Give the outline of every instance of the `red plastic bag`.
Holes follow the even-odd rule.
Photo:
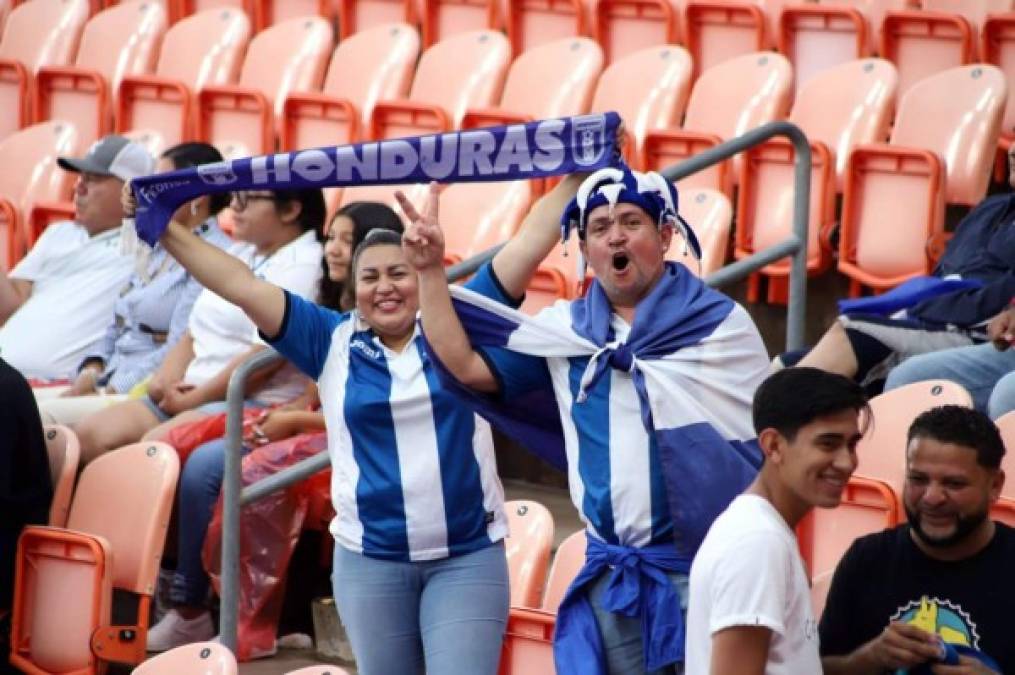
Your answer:
[[[191,422],[180,424],[171,428],[167,433],[164,440],[176,449],[182,466],[193,450],[204,443],[221,438],[225,435],[226,419],[226,413],[216,413]],[[250,408],[243,411],[244,427],[251,420],[256,419],[265,412],[261,409]]]
[[[239,599],[237,657],[239,661],[248,661],[253,653],[273,649],[284,596],[286,571],[307,514],[310,491],[320,482],[320,474],[244,507],[241,514]],[[255,448],[242,461],[242,482],[244,486],[260,480],[319,452],[327,451],[326,433],[303,434]],[[217,593],[221,588],[222,499],[220,495],[203,547],[203,561]]]

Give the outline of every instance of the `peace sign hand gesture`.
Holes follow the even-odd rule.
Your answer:
[[[403,250],[410,265],[418,271],[422,271],[436,267],[443,268],[445,242],[438,218],[439,196],[445,187],[433,181],[429,186],[428,196],[421,215],[401,191],[396,192],[396,198],[401,208],[411,222],[402,235]]]

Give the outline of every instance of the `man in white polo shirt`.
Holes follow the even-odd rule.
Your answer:
[[[155,161],[143,147],[121,136],[109,135],[97,141],[82,158],[58,158],[59,167],[78,174],[74,198],[75,218],[49,226],[24,259],[9,273],[0,265],[0,352],[5,360],[27,377],[53,379],[71,376],[91,347],[100,340],[112,317],[114,301],[133,271],[133,259],[120,254],[119,232],[122,216],[120,194],[124,182],[154,171]]]

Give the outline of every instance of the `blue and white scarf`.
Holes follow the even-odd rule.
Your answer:
[[[658,284],[638,306],[626,343],[616,341],[611,325],[612,307],[601,285],[594,279],[586,296],[570,303],[559,302],[533,318],[461,287],[451,286],[452,302],[473,345],[498,347],[545,358],[591,357],[581,380],[576,406],[611,367],[630,372],[639,398],[643,424],[658,444],[676,540],[676,551],[660,560],[657,552],[622,556],[642,578],[659,577],[650,568],[679,571],[688,565],[714,519],[751,483],[762,461],[751,424],[750,406],[754,390],[768,372],[768,357],[756,328],[744,309],[714,290],[677,263],[670,262]],[[459,383],[437,362],[444,383],[504,433],[555,466],[566,467],[565,437],[552,387],[509,400],[476,394]],[[615,581],[629,588],[620,604],[641,615],[645,630],[646,668],[654,669],[683,659],[683,642],[671,638],[684,632],[679,604],[658,602],[663,584],[642,581],[641,591],[626,571],[627,581]],[[562,604],[559,625],[570,628],[555,643],[559,667],[575,673],[605,673],[599,640],[588,603],[576,594],[576,586]],[[601,570],[603,561],[617,556],[616,547],[608,547],[609,552],[590,556],[578,580],[588,584],[592,570]],[[564,616],[571,609],[576,616]]]
[[[137,201],[135,225],[139,239],[154,247],[177,207],[201,195],[255,189],[297,189],[368,185],[386,185],[439,182],[483,182],[538,178],[601,169],[620,159],[615,136],[621,119],[615,112],[609,112],[520,124],[290,152],[233,160],[134,179],[131,184]]]

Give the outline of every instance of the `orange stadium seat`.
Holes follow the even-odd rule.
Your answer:
[[[811,510],[798,526],[797,531],[801,554],[813,578],[832,572],[849,546],[859,537],[895,526],[899,521],[900,508],[899,495],[885,481],[855,476],[848,481],[839,506],[833,509],[816,508]]]
[[[564,597],[568,588],[585,562],[586,544],[586,532],[582,530],[570,535],[561,542],[554,556],[549,572],[541,609],[555,613]]]
[[[834,11],[836,6],[844,6],[855,9],[863,15],[866,21],[868,42],[868,53],[876,53],[880,47],[881,26],[885,15],[888,11],[904,10],[917,7],[915,0],[819,0],[819,4],[825,6]]]
[[[679,25],[676,12],[669,0],[596,0],[592,35],[602,48],[606,63],[611,63],[631,53],[652,45],[676,44],[679,36]]]
[[[1015,527],[1015,499],[1002,497],[990,508],[990,515],[991,519],[1002,523],[1011,527]]]
[[[648,131],[679,127],[686,108],[690,88],[691,60],[687,52],[679,46],[665,45],[642,49],[614,62],[600,76],[590,108],[593,112],[615,111],[619,113],[630,139],[625,150],[629,163],[636,164],[640,158],[644,139]]]
[[[964,388],[953,382],[945,380],[934,380],[910,384],[887,392],[870,399],[873,422],[857,446],[858,466],[854,475],[885,481],[900,498],[905,478],[905,460],[908,429],[914,419],[921,413],[934,407],[951,404],[972,407],[972,398]]]
[[[72,175],[60,169],[56,163],[57,156],[75,156],[80,146],[75,128],[67,122],[49,121],[20,130],[0,141],[0,156],[5,158],[4,169],[0,173],[0,238],[3,259],[10,269],[23,255],[38,236],[29,231],[28,222],[33,205],[39,202],[65,200],[69,194],[73,179]]]
[[[974,48],[974,54],[979,47],[977,40],[989,15],[999,15],[1011,12],[1015,9],[1015,3],[1011,0],[921,0],[921,5],[924,10],[961,15],[969,24],[973,34]]]
[[[853,7],[806,4],[789,6],[781,13],[777,38],[777,49],[789,59],[793,66],[795,75],[795,87],[798,91],[801,86],[817,73],[840,64],[867,56],[870,52],[869,25],[865,16]]]
[[[44,430],[50,469],[53,493],[48,522],[48,526],[61,528],[66,525],[74,484],[80,463],[80,444],[76,434],[68,427],[60,425],[47,426]]]
[[[285,99],[281,143],[284,151],[356,142],[367,127],[376,102],[403,98],[407,95],[420,49],[419,37],[415,29],[408,25],[395,23],[377,26],[360,32],[342,41],[333,54],[321,93],[293,92]]]
[[[1002,490],[1001,496],[1011,500],[1015,500],[1015,411],[1004,414],[995,420],[1005,444],[1006,452],[1002,460],[1001,468],[1005,472],[1006,480]]]
[[[573,293],[566,277],[560,269],[541,265],[536,270],[526,289],[524,300],[519,310],[533,316],[543,309],[554,304],[558,300],[567,300],[573,298]]]
[[[284,675],[349,675],[348,671],[340,667],[332,665],[314,665],[287,672]]]
[[[34,101],[36,121],[58,119],[74,123],[85,145],[112,131],[113,126],[113,112],[120,82],[125,75],[150,73],[155,65],[159,45],[166,30],[167,20],[164,9],[156,3],[142,1],[117,5],[99,12],[85,26],[74,66],[49,66],[39,69]]]
[[[237,85],[207,86],[198,93],[197,138],[216,145],[226,158],[265,154],[275,150],[277,120],[281,120],[284,101],[290,91],[319,91],[332,46],[332,30],[328,21],[320,17],[302,17],[277,24],[257,34],[250,42]]]
[[[679,193],[679,208],[680,214],[694,230],[702,249],[702,258],[699,266],[678,236],[674,239],[667,254],[667,259],[681,262],[696,275],[706,277],[721,268],[725,263],[730,242],[733,214],[733,208],[727,196],[720,191],[704,188],[690,188]]]
[[[222,644],[215,642],[198,642],[184,645],[165,652],[146,661],[133,670],[131,675],[181,675],[185,673],[193,675],[238,675],[238,665],[232,652]]]
[[[259,32],[268,27],[296,18],[311,16],[321,16],[331,23],[335,15],[330,0],[248,0],[252,6],[248,10],[252,15],[255,32]]]
[[[35,86],[35,74],[41,67],[66,65],[72,63],[77,50],[81,34],[89,14],[88,0],[35,0],[28,3],[23,3],[14,8],[7,19],[0,44],[0,111],[0,139],[29,124],[33,118],[32,100]]]
[[[657,170],[678,163],[694,154],[774,120],[784,118],[790,106],[792,81],[792,69],[785,57],[776,53],[755,53],[740,56],[713,67],[701,75],[692,88],[682,130],[649,131],[644,144],[643,165],[646,170]],[[681,180],[677,185],[682,190],[692,187],[704,187],[721,190],[730,197],[737,173],[726,161]],[[733,167],[739,167],[740,158],[734,158]]]
[[[166,444],[145,442],[126,446],[96,459],[83,470],[72,503],[66,529],[47,527],[26,527],[18,541],[11,636],[11,663],[28,674],[59,673],[103,673],[105,662],[139,663],[144,660],[149,611],[180,466],[175,450]],[[125,625],[110,625],[113,589],[137,597],[136,617]]]
[[[754,3],[725,0],[690,0],[686,5],[685,42],[693,60],[695,78],[714,66],[739,56],[763,50],[768,46],[765,33],[766,18],[763,10]]]
[[[1015,82],[1015,13],[991,16],[986,19],[983,27],[981,49],[982,60],[998,67],[1004,72],[1007,82],[1011,83]],[[996,179],[1000,182],[1007,182],[1007,165],[1006,152],[1015,137],[1015,86],[1009,84],[1007,101],[1002,126],[1002,131],[995,166]]]
[[[844,196],[838,270],[851,279],[850,294],[856,297],[862,285],[877,289],[889,288],[915,276],[929,274],[944,245],[944,203],[971,205],[982,199],[986,191],[1008,90],[1002,71],[990,65],[971,65],[945,71],[916,84],[901,99],[889,145],[859,145],[852,153],[844,182]]]
[[[509,536],[505,541],[505,552],[509,569],[511,606],[537,607],[542,597],[554,534],[554,521],[548,509],[537,502],[525,500],[506,501],[504,506],[510,530]]]
[[[173,25],[165,35],[154,75],[125,76],[121,82],[114,127],[119,134],[133,130],[147,134],[149,151],[155,156],[168,147],[195,137],[196,93],[206,86],[230,84],[236,81],[251,31],[250,22],[245,12],[232,8],[209,10],[186,17]]]
[[[824,272],[831,264],[831,249],[825,234],[834,221],[836,188],[850,153],[857,145],[882,141],[886,138],[895,99],[897,77],[894,65],[881,59],[865,59],[842,64],[816,75],[799,91],[789,119],[803,130],[811,142],[812,164],[807,266],[810,273]],[[736,258],[742,258],[779,242],[792,233],[795,153],[789,140],[780,138],[747,150],[741,175],[738,199]],[[765,267],[762,273],[770,277],[768,302],[785,302],[790,262],[780,261]],[[752,275],[748,289],[748,302],[756,302],[758,298],[758,276]]]
[[[499,29],[499,20],[496,0],[425,0],[423,15],[421,19],[421,35],[424,47],[428,47],[452,35],[487,29]]]
[[[416,25],[416,12],[413,0],[339,0],[338,9],[338,24],[340,41],[358,32],[378,25],[394,23],[407,23],[411,25]]]
[[[408,98],[377,102],[369,125],[364,135],[368,139],[383,139],[442,132],[460,126],[467,109],[476,106],[490,106],[499,99],[510,61],[510,47],[505,36],[497,31],[484,30],[453,36],[426,50],[420,59]],[[397,208],[393,196],[398,186],[349,187],[343,190],[342,204],[354,201],[381,201]],[[415,186],[405,191],[413,201],[420,201],[425,193],[425,186]]]
[[[506,9],[505,26],[512,49],[512,53],[516,56],[531,48],[568,37],[575,37],[588,34],[589,24],[582,0],[508,0]]]
[[[913,85],[931,75],[972,62],[975,50],[975,41],[971,26],[965,18],[956,14],[910,10],[906,11],[890,11],[886,13],[882,25],[879,53],[881,57],[892,61],[899,70],[899,96],[905,95]]]

